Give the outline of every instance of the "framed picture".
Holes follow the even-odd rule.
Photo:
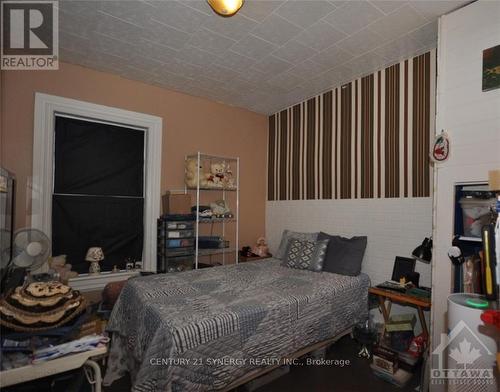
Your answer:
[[[495,89],[500,88],[500,45],[498,45],[493,47],[483,50],[483,66],[482,87],[482,91],[487,91]]]

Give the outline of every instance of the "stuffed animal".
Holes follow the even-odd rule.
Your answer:
[[[267,245],[266,241],[264,237],[259,237],[256,244],[252,249],[252,253],[260,257],[264,257],[269,256],[269,249]]]
[[[208,187],[220,188],[224,187],[225,181],[225,176],[226,166],[224,162],[218,162],[210,164],[210,173],[206,175],[206,179]]]
[[[225,189],[226,188],[233,189],[235,188],[235,181],[233,175],[233,173],[229,164],[226,164],[224,180],[223,180]]]
[[[197,159],[193,158],[188,158],[185,162],[185,184],[189,187],[196,187],[198,182],[198,170]],[[200,166],[200,174],[204,174],[202,172],[202,166]],[[200,177],[203,178],[203,175]]]
[[[59,274],[61,283],[66,283],[72,278],[79,276],[77,272],[71,270],[72,266],[71,264],[66,264],[66,255],[58,255],[60,256],[51,257],[48,262],[50,269],[55,273]]]

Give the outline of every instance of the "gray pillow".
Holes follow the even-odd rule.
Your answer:
[[[282,234],[281,242],[277,251],[274,257],[282,260],[285,256],[287,249],[289,240],[293,238],[296,239],[306,240],[314,242],[317,238],[319,233],[318,232],[312,233],[306,233],[296,232],[288,230],[284,230]]]
[[[326,234],[327,233],[320,232],[318,236],[318,240],[322,240],[329,239],[326,256],[323,265],[323,271],[324,271],[351,276],[356,276],[360,274],[361,270],[361,266],[367,243],[367,237],[364,236],[348,238]]]
[[[288,244],[285,259],[283,264],[289,268],[304,269],[310,270],[316,272],[321,272],[323,265],[329,240],[316,241],[312,241],[296,239],[291,239]]]

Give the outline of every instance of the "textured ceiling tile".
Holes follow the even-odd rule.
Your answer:
[[[282,45],[296,35],[303,31],[301,28],[276,15],[272,14],[269,17],[252,31],[252,34],[258,37],[267,41],[278,45]]]
[[[336,8],[334,5],[326,1],[295,0],[297,1],[288,1],[276,10],[275,13],[283,17],[289,21],[303,28],[307,28],[308,27],[331,12]]]
[[[95,30],[103,34],[125,42],[138,43],[142,34],[143,29],[140,27],[110,15],[97,11]]]
[[[196,84],[197,88],[198,86],[202,88],[211,90],[217,88],[221,86],[221,81],[202,75],[198,75],[196,79]]]
[[[277,86],[285,88],[289,91],[304,82],[304,79],[296,75],[287,72],[278,75],[268,80],[267,83],[272,86]]]
[[[131,54],[132,55],[136,55],[135,51],[134,51],[132,46],[123,41],[118,40],[112,37],[107,36],[97,32],[91,36],[91,40],[94,42],[93,49],[94,49],[91,53],[95,51],[102,53],[106,53],[115,56],[125,59],[129,58]]]
[[[62,11],[59,12],[59,29],[73,34],[76,36],[88,36],[94,31],[97,24],[97,12],[93,10],[86,13],[73,14]]]
[[[408,35],[406,35],[398,39],[390,42],[374,50],[374,52],[390,61],[396,61],[404,59],[405,55],[409,49],[417,49],[423,46],[423,45]]]
[[[307,60],[294,66],[289,72],[294,75],[301,78],[305,79],[309,79],[325,71],[331,67],[329,64],[325,65],[317,63],[311,60]]]
[[[258,22],[262,22],[266,17],[282,4],[285,2],[281,1],[268,0],[264,1],[258,0],[246,0],[243,6],[239,12],[243,15],[248,17]]]
[[[353,55],[340,48],[336,46],[327,49],[323,51],[312,57],[312,61],[316,62],[319,64],[325,65],[331,67],[339,65],[348,61],[354,57]]]
[[[155,19],[178,30],[191,34],[197,31],[206,18],[206,15],[182,4],[176,1],[155,2]]]
[[[71,1],[59,1],[60,13],[60,59],[65,61],[132,79],[266,113],[289,106],[356,77],[373,72],[389,64],[421,53],[435,47],[437,32],[436,16],[466,2],[411,2],[413,9],[407,1],[375,0],[369,2],[347,1],[271,1],[247,0],[239,13],[230,19],[217,16],[204,0],[197,0]]]
[[[85,14],[91,9],[95,10],[95,4],[96,4],[95,0],[62,0],[58,2],[59,10],[65,12],[75,14]]]
[[[224,87],[229,90],[235,94],[244,94],[255,91],[255,85],[252,83],[241,80],[234,80],[229,84]]]
[[[213,64],[204,67],[199,74],[219,81],[229,82],[241,76],[237,70]]]
[[[201,66],[205,66],[212,63],[217,59],[216,55],[210,52],[194,47],[188,45],[179,51],[177,58],[182,61],[195,65]]]
[[[320,51],[325,49],[333,45],[338,41],[348,36],[339,30],[335,29],[332,25],[323,21],[319,21],[307,29],[296,37],[297,41],[307,46],[315,49]]]
[[[257,88],[259,83],[268,78],[268,75],[264,73],[253,68],[250,68],[245,70],[242,74],[239,80],[243,82],[249,83],[253,85],[253,89]]]
[[[59,29],[59,48],[63,48],[72,51],[82,52],[84,53],[92,49],[94,42],[90,39],[84,36],[84,37],[68,32]]]
[[[293,64],[299,63],[311,57],[317,53],[317,51],[294,40],[289,40],[286,44],[272,54]]]
[[[369,28],[376,32],[386,39],[395,39],[408,32],[421,26],[426,23],[426,19],[411,7],[409,5],[405,5],[387,16],[383,19],[371,24]]]
[[[162,69],[164,64],[161,62],[152,58],[143,55],[137,54],[133,54],[129,55],[125,54],[126,55],[119,56],[125,59],[127,64],[137,68],[142,69],[150,73],[157,74],[158,70]]]
[[[93,7],[102,12],[116,17],[141,27],[145,26],[146,24],[156,12],[156,8],[146,3],[139,1],[129,1],[125,6],[118,1],[96,1],[92,3]]]
[[[154,42],[177,49],[181,49],[188,41],[191,35],[166,25],[159,22],[154,19],[152,19],[144,29],[143,37],[148,40]]]
[[[182,4],[189,7],[201,12],[207,15],[212,15],[216,14],[214,12],[209,5],[206,0],[181,0]],[[143,0],[151,3],[151,2],[155,3],[156,2],[163,2],[166,0]]]
[[[288,91],[285,87],[276,85],[271,85],[266,81],[259,86],[259,90],[254,93],[255,94],[264,94],[266,95],[265,100],[274,100],[276,96],[280,94],[284,94]]]
[[[193,34],[188,43],[193,46],[219,55],[225,52],[227,49],[229,47],[236,43],[236,41],[222,35],[203,28],[194,34]]]
[[[332,82],[336,82],[339,83],[343,81],[348,80],[351,78],[352,74],[352,69],[349,67],[345,65],[342,65],[335,67],[326,71],[320,75],[318,75]]]
[[[432,1],[419,0],[417,1],[410,1],[409,4],[426,18],[432,20],[444,14],[452,11],[470,2],[471,1],[448,1],[450,0]]]
[[[239,13],[229,18],[224,18],[214,14],[209,17],[207,17],[204,26],[210,30],[215,32],[226,36],[235,40],[240,40],[247,34],[255,28],[258,24],[257,22],[242,15]]]
[[[438,33],[438,24],[437,19],[409,33],[409,36],[425,46],[430,45],[437,45]]]
[[[214,62],[214,64],[223,66],[237,70],[241,70],[242,71],[256,63],[256,59],[239,54],[228,49],[223,55],[218,57]]]
[[[252,68],[260,72],[267,74],[267,75],[272,74],[274,75],[285,71],[291,68],[292,64],[286,61],[272,55],[270,55],[260,61],[256,63]]]
[[[277,46],[251,34],[250,34],[232,47],[231,50],[239,54],[244,55],[250,57],[254,57],[257,59],[265,57],[269,53],[275,50]]]
[[[362,1],[350,1],[332,13],[326,16],[324,20],[326,21],[336,28],[348,34],[352,34],[384,16],[382,12],[368,2]]]
[[[176,58],[178,52],[171,48],[154,42],[143,40],[136,46],[134,46],[134,50],[139,54],[159,61],[163,63],[171,61]]]
[[[379,9],[386,14],[388,14],[399,8],[407,3],[407,1],[405,0],[370,0],[370,4],[371,3]]]
[[[164,70],[168,72],[184,76],[190,78],[194,78],[202,72],[203,67],[187,63],[176,58],[172,58],[166,62],[163,62],[159,68],[160,72]]]
[[[370,28],[366,28],[337,43],[337,46],[346,51],[354,55],[354,56],[358,56],[366,52],[370,51],[386,42],[381,36],[374,32]]]
[[[379,55],[374,52],[370,52],[356,58],[345,64],[345,66],[352,71],[354,76],[357,77],[363,76],[372,72],[379,69],[383,68],[387,62],[385,58]]]

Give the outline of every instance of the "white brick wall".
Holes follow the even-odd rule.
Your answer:
[[[430,235],[432,230],[432,198],[396,198],[394,199],[360,199],[336,200],[268,201],[266,207],[266,232],[271,250],[275,252],[279,244],[282,231],[286,229],[297,231],[319,231],[346,236],[366,235],[369,239],[363,263],[362,270],[370,276],[373,285],[390,279],[395,256],[410,257],[411,252],[425,237]],[[416,269],[421,275],[421,285],[430,286],[431,280],[430,275],[431,267],[418,261]]]
[[[482,92],[482,50],[500,44],[500,1],[478,1],[441,18],[440,23],[438,46],[437,111],[436,130],[445,129],[450,136],[451,153],[448,161],[437,165],[435,195],[436,200],[434,238],[433,288],[432,319],[433,347],[439,344],[440,333],[446,332],[446,322],[447,298],[451,289],[451,266],[447,254],[453,234],[453,208],[454,186],[457,182],[480,181],[487,181],[488,171],[500,167],[500,89]],[[432,390],[443,390],[434,385]]]

